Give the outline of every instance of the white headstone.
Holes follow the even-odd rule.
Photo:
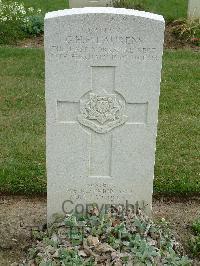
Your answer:
[[[196,19],[200,18],[200,0],[189,0],[188,5],[188,18],[191,19]]]
[[[112,0],[69,0],[69,8],[74,8],[91,7],[102,7],[111,6]]]
[[[158,114],[164,31],[164,21],[163,16],[132,10],[109,8],[84,8],[59,11],[48,13],[45,18],[46,83],[47,143],[48,208],[48,218],[54,213],[62,212],[62,204],[65,200],[65,210],[74,209],[77,204],[83,204],[84,208],[88,204],[97,203],[101,208],[103,204],[125,204],[127,200],[129,204],[137,203],[146,205],[146,212],[150,213],[151,209]]]

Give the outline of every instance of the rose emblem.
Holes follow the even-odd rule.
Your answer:
[[[88,127],[89,127],[99,133],[103,133],[107,132],[113,128],[125,122],[127,118],[127,117],[122,114],[123,110],[123,105],[121,101],[117,99],[116,95],[104,95],[104,96],[93,94],[95,93],[90,93],[89,96],[89,100],[85,102],[84,106],[81,109],[81,113],[78,117],[78,121],[82,124]]]
[[[90,100],[86,103],[84,113],[87,118],[92,120],[96,120],[101,124],[103,124],[109,121],[109,120],[113,120],[117,119],[118,115],[117,114],[120,110],[122,107],[119,102],[118,103],[115,96],[111,97],[105,96],[98,96],[94,94],[90,94]]]

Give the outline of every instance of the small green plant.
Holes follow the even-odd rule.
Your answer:
[[[14,43],[18,40],[30,35],[37,35],[43,32],[43,18],[41,15],[41,10],[39,9],[35,9],[32,7],[26,8],[22,3],[14,2],[10,1],[0,0],[0,44],[7,44]]]
[[[195,233],[195,234],[200,236],[200,218],[196,220],[192,225],[192,229]]]
[[[144,6],[145,7],[144,1],[140,0],[113,0],[112,2],[114,7],[118,8],[122,8],[133,9],[144,10]]]
[[[173,22],[174,26],[173,27],[173,32],[179,39],[192,43],[197,46],[200,46],[200,20],[189,20],[186,19],[182,20],[178,20]]]
[[[47,230],[43,232],[43,239],[39,240],[36,234],[36,242],[29,251],[25,264],[19,264],[22,266],[32,264],[41,266],[54,265],[81,265],[87,266],[102,265],[146,265],[187,266],[191,265],[191,261],[184,255],[182,247],[175,239],[170,231],[168,224],[164,221],[157,224],[153,223],[145,214],[140,211],[136,213],[132,210],[127,211],[119,209],[115,206],[111,211],[105,214],[97,213],[96,211],[86,215],[84,219],[74,215],[66,216],[63,220],[55,221]]]
[[[196,220],[195,220],[192,225],[191,227],[194,234],[190,240],[189,243],[190,250],[194,256],[200,257],[200,218]]]
[[[200,236],[194,236],[190,239],[189,243],[189,247],[191,252],[193,256],[198,257],[200,257]]]
[[[189,262],[187,257],[185,256],[181,257],[181,258],[177,256],[176,252],[171,248],[169,248],[169,252],[167,257],[164,261],[164,265],[177,266],[189,266],[190,264],[190,262]]]
[[[23,31],[29,35],[33,36],[37,36],[43,33],[44,31],[44,17],[41,15],[32,15],[34,16],[30,16],[26,24],[24,25],[23,30]]]

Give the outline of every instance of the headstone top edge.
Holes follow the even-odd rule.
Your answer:
[[[85,7],[83,8],[76,8],[60,10],[46,13],[45,18],[45,20],[51,19],[64,16],[76,15],[87,14],[113,14],[126,15],[140,17],[158,21],[165,23],[165,21],[162,15],[160,15],[143,11],[137,11],[139,10],[121,8],[105,7]]]

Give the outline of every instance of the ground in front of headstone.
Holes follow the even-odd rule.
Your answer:
[[[31,241],[31,232],[30,228],[42,228],[46,222],[46,198],[30,198],[18,196],[14,197],[6,196],[2,196],[0,200],[0,259],[1,265],[9,265],[14,262],[19,262],[25,254],[25,252],[30,245]],[[191,233],[190,226],[194,220],[200,216],[200,211],[199,206],[200,202],[200,198],[196,198],[184,200],[175,198],[177,199],[162,199],[154,200],[153,209],[154,220],[165,218],[170,224],[176,236],[185,247],[191,237]],[[200,265],[200,261],[196,260],[195,265]]]

